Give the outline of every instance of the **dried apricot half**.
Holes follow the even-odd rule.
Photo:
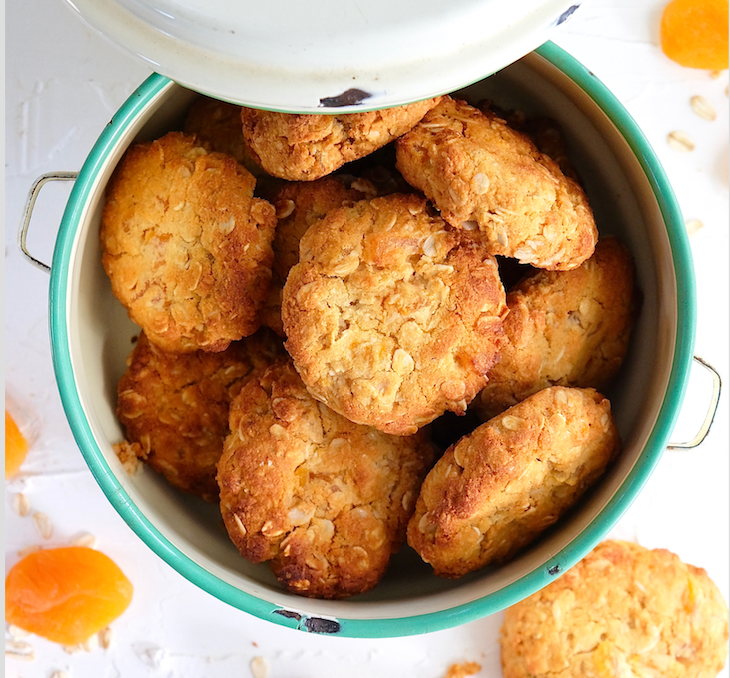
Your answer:
[[[12,417],[6,409],[5,414],[5,477],[6,479],[14,475],[19,469],[26,457],[29,447],[28,441],[22,433],[13,417]]]
[[[729,58],[728,23],[728,0],[672,0],[665,8],[662,16],[660,28],[661,47],[666,56],[681,65],[687,67],[711,70],[723,70],[728,68]]]
[[[18,562],[7,574],[5,586],[5,603],[6,621],[30,632],[65,645],[76,645],[84,642],[123,613],[132,599],[133,586],[113,560],[101,552],[85,547],[62,547],[42,550],[31,553]]]

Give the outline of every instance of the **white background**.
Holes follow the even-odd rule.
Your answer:
[[[106,122],[151,70],[87,28],[62,0],[6,0],[5,364],[7,385],[39,414],[43,428],[20,476],[6,484],[6,570],[16,562],[18,550],[33,544],[64,545],[86,532],[96,536],[98,548],[112,557],[134,583],[133,604],[113,625],[112,648],[72,654],[36,636],[22,639],[33,647],[34,661],[5,660],[7,677],[46,678],[61,670],[73,678],[248,676],[253,658],[263,657],[271,677],[384,676],[440,678],[452,662],[476,661],[483,666],[479,676],[500,676],[497,640],[501,614],[454,629],[421,636],[373,641],[312,636],[258,620],[215,599],[191,585],[143,545],[110,506],[88,470],[67,426],[53,377],[47,325],[48,276],[25,261],[16,247],[16,232],[27,191],[36,177],[50,170],[78,170]],[[728,371],[728,75],[681,68],[664,57],[657,44],[662,0],[590,0],[554,35],[554,40],[593,71],[608,86],[639,123],[667,171],[686,219],[700,219],[704,226],[691,238],[697,277],[698,325],[695,353],[714,365],[729,386]],[[728,398],[725,392],[710,437],[694,452],[667,451],[641,495],[611,534],[649,546],[669,548],[687,562],[705,568],[728,600],[730,524]],[[32,223],[30,246],[35,255],[48,263],[69,185],[54,185],[43,191]],[[701,369],[696,371],[697,394],[691,390],[672,439],[690,439],[698,425],[709,388]],[[30,517],[19,517],[13,510],[13,497],[22,491],[36,511],[47,513],[53,526],[53,536],[43,541]],[[697,144],[693,153],[671,150],[665,139],[672,130],[684,130]],[[718,112],[718,120],[709,122],[692,113],[689,99],[701,93]]]

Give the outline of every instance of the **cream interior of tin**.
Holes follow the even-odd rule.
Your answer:
[[[562,124],[574,161],[584,181],[601,233],[618,235],[632,250],[644,304],[620,378],[609,394],[624,443],[624,452],[614,467],[571,515],[563,520],[540,541],[507,566],[484,570],[455,581],[438,579],[408,546],[395,555],[385,579],[370,593],[347,601],[315,601],[283,593],[266,565],[252,565],[239,556],[224,530],[217,507],[176,492],[154,473],[145,470],[134,476],[126,475],[111,447],[124,437],[114,413],[117,384],[137,330],[113,295],[101,264],[98,230],[104,187],[116,163],[132,139],[158,137],[177,123],[193,94],[174,83],[167,86],[133,123],[95,182],[95,188],[78,229],[67,302],[72,363],[79,396],[100,452],[131,500],[158,531],[186,556],[225,582],[265,601],[312,615],[360,619],[402,618],[453,608],[493,593],[546,563],[587,526],[620,488],[625,477],[639,461],[663,401],[673,358],[676,324],[676,281],[666,229],[654,194],[629,145],[596,104],[558,69],[534,53],[499,73],[462,91],[464,96],[475,101],[487,97],[504,106],[553,117]]]

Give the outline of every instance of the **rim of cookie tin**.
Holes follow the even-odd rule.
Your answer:
[[[601,82],[576,60],[554,44],[548,43],[535,52],[568,76],[596,103],[624,137],[641,166],[653,191],[666,226],[676,284],[677,323],[672,363],[664,398],[640,457],[615,493],[591,523],[564,548],[541,565],[504,588],[472,601],[444,610],[400,617],[350,617],[346,615],[331,619],[338,635],[363,638],[394,637],[443,630],[496,613],[535,592],[580,560],[606,535],[632,503],[656,466],[668,442],[684,396],[692,361],[696,318],[694,268],[680,209],[665,173],[647,140],[627,111]],[[131,95],[102,133],[79,173],[62,219],[52,261],[50,288],[50,327],[53,362],[62,402],[74,436],[93,475],[110,502],[133,531],[159,556],[190,581],[217,598],[254,616],[290,627],[309,631],[316,630],[306,624],[307,612],[298,613],[261,599],[224,581],[179,551],[140,511],[110,469],[96,441],[81,401],[72,362],[68,320],[72,303],[70,279],[78,238],[78,228],[100,172],[130,124],[174,83],[162,75],[153,74]],[[303,598],[300,610],[306,610],[310,604]]]
[[[445,4],[442,0],[369,0],[366,4],[351,0],[311,0],[306,3],[284,0],[256,4],[227,0],[211,3],[206,0],[66,0],[89,26],[162,74],[184,86],[216,98],[253,107],[290,112],[312,112],[378,109],[424,99],[463,87],[503,68],[543,44],[555,29],[579,7],[581,0],[451,0]]]

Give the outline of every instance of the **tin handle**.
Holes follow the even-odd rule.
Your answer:
[[[32,185],[28,195],[22,217],[18,234],[18,244],[22,253],[29,262],[48,273],[51,271],[50,266],[33,256],[27,249],[27,235],[34,207],[39,194],[43,186],[50,181],[75,181],[78,176],[78,172],[69,172],[58,171],[42,174]]]
[[[714,419],[719,403],[721,388],[721,379],[719,373],[710,365],[705,361],[697,356],[694,356],[694,361],[701,365],[710,372],[713,380],[712,387],[712,393],[707,414],[698,433],[689,442],[677,443],[669,443],[666,449],[675,450],[685,450],[695,448],[704,441],[708,434]]]

